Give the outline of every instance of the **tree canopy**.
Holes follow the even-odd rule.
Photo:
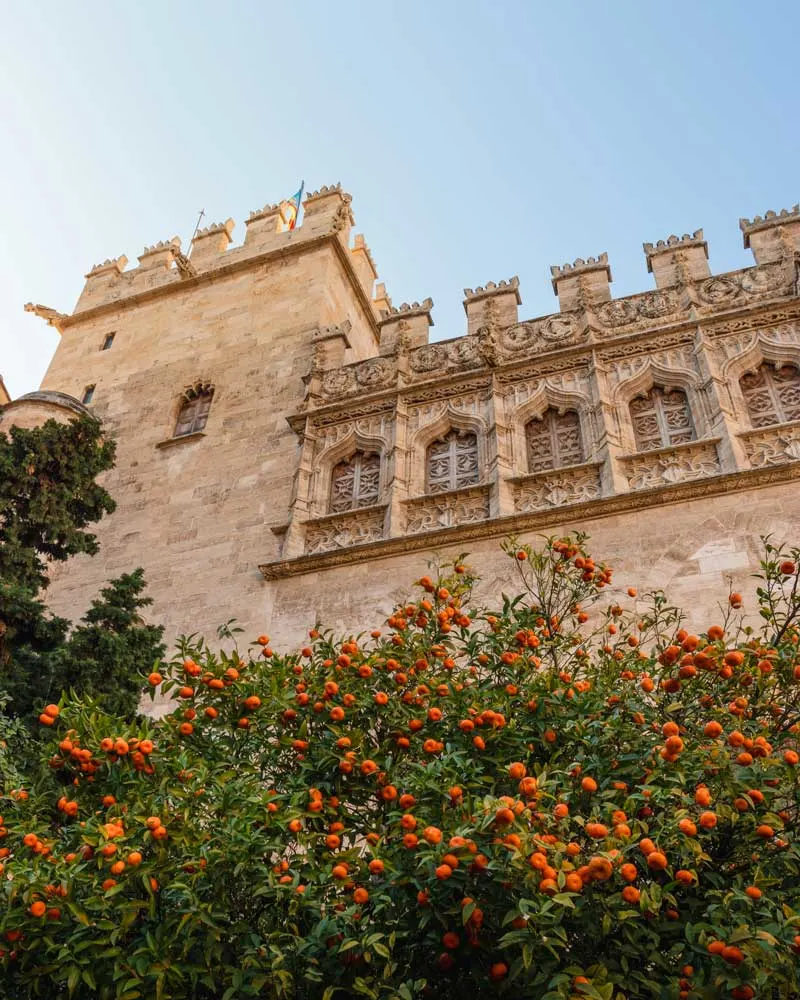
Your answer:
[[[317,625],[303,648],[281,655],[263,635],[246,650],[219,653],[195,636],[146,680],[176,700],[168,716],[125,724],[84,697],[41,706],[40,723],[49,740],[38,767],[2,799],[2,977],[14,997],[230,1000],[254,996],[298,1000],[493,997],[612,1000],[751,1000],[796,984],[800,946],[799,739],[800,707],[798,553],[767,544],[757,606],[747,607],[738,593],[722,594],[720,617],[691,633],[661,593],[641,595],[588,555],[583,537],[551,539],[539,551],[512,540],[506,548],[520,572],[518,593],[479,607],[471,595],[475,571],[464,561],[430,570],[385,622],[356,635],[334,636]]]

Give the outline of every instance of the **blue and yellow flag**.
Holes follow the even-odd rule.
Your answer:
[[[277,228],[278,232],[292,231],[295,227],[304,189],[304,180],[299,190],[292,197],[281,202],[279,208],[279,214]]]

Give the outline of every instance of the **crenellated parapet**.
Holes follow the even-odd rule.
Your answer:
[[[350,195],[337,183],[309,192],[303,203],[303,214],[295,229],[287,231],[280,225],[280,203],[269,204],[250,213],[245,223],[245,235],[242,245],[235,245],[233,235],[235,224],[232,218],[197,230],[185,252],[178,236],[146,246],[138,258],[138,266],[129,269],[126,255],[108,259],[92,268],[86,275],[86,283],[73,315],[104,306],[116,305],[144,293],[163,294],[173,286],[178,289],[187,279],[203,279],[227,268],[248,267],[255,261],[272,254],[279,255],[288,251],[302,252],[303,248],[315,246],[321,241],[335,239],[342,249],[343,255],[364,298],[364,308],[370,313],[372,322],[379,317],[382,303],[372,306],[373,290],[377,275],[374,259],[363,235],[351,236],[354,223]],[[72,319],[66,316],[67,326]]]
[[[467,316],[467,334],[473,334],[485,326],[506,326],[518,320],[518,307],[521,303],[519,288],[519,278],[515,276],[497,283],[490,281],[484,286],[464,289],[464,309]]]

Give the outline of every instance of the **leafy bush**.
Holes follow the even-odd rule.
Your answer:
[[[473,575],[462,562],[420,579],[414,597],[394,611],[384,628],[342,640],[315,628],[303,650],[278,656],[263,635],[247,654],[216,652],[192,636],[148,683],[178,700],[172,714],[126,726],[87,698],[42,707],[41,723],[52,739],[27,787],[6,787],[3,803],[2,972],[8,995],[89,998],[383,998],[504,996],[531,1000],[762,997],[796,982],[800,944],[800,870],[797,732],[800,715],[798,553],[766,545],[757,629],[743,623],[740,595],[730,594],[718,621],[691,635],[662,595],[614,588],[611,570],[591,560],[580,537],[548,541],[540,552],[511,541],[506,548],[520,570],[521,594],[485,611],[472,606]]]

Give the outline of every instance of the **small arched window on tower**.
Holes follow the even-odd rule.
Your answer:
[[[659,387],[653,387],[649,392],[632,400],[630,404],[630,411],[637,451],[656,450],[695,440],[696,434],[687,397],[684,391],[677,389],[666,390]]]
[[[555,408],[549,407],[541,416],[530,421],[525,428],[528,471],[534,473],[580,464],[585,461],[579,414],[572,409],[560,414]]]
[[[182,404],[176,422],[174,437],[181,437],[200,432],[205,428],[214,392],[213,386],[200,383],[188,389],[184,392]]]
[[[427,450],[426,459],[426,492],[437,493],[464,488],[479,483],[479,468],[477,434],[452,429],[444,436],[431,443]]]
[[[740,386],[747,408],[752,426],[758,428],[800,419],[800,371],[793,364],[775,365],[764,363],[754,372],[747,372],[740,380]]]
[[[380,483],[380,454],[357,451],[348,459],[340,462],[332,469],[330,493],[330,510],[333,514],[374,505],[378,502]]]

